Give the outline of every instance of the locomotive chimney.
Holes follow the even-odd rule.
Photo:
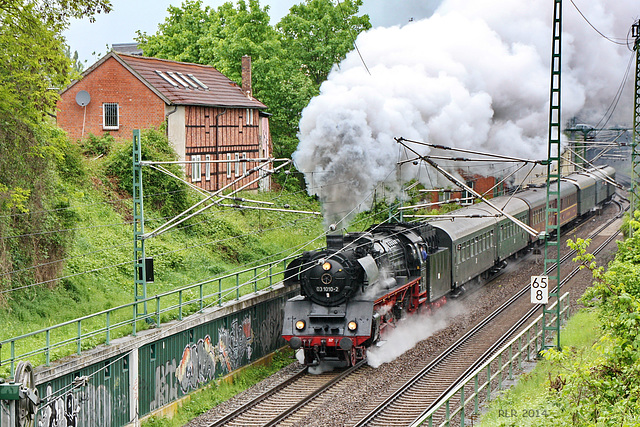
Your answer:
[[[251,57],[247,55],[243,55],[241,63],[242,89],[245,94],[250,98],[252,97],[251,76]]]

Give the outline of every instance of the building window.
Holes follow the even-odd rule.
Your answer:
[[[239,158],[240,160],[240,155],[239,153],[235,153],[235,176],[238,177],[240,176],[240,163]]]
[[[254,123],[253,117],[254,115],[253,113],[254,111],[255,110],[247,108],[249,109],[246,109],[246,125],[253,125]]]
[[[103,129],[111,130],[115,130],[119,129],[119,105],[116,103],[103,103]]]
[[[463,190],[461,194],[461,196],[462,200],[460,204],[463,205],[471,205],[474,203],[473,199],[473,195],[472,193],[467,191],[468,190]],[[475,182],[473,181],[467,181],[466,184],[468,188],[474,189],[475,187]]]
[[[228,152],[226,156],[227,158],[227,178],[231,178],[231,154],[229,153]]]
[[[192,157],[191,155],[192,163],[192,182],[197,182],[201,181],[201,155],[193,155]]]
[[[206,181],[210,181],[211,175],[211,165],[210,161],[211,159],[211,155],[207,154],[205,157],[206,162],[205,169],[205,175]]]
[[[242,170],[243,170],[243,175],[246,175],[247,171],[247,164],[246,160],[247,158],[247,154],[246,152],[242,154],[242,159],[244,159]]]

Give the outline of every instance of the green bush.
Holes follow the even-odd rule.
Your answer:
[[[179,181],[155,169],[143,167],[143,189],[145,203],[149,203],[163,216],[172,216],[190,207],[185,186]],[[130,141],[117,147],[108,157],[106,163],[106,175],[113,180],[117,190],[132,196],[132,159],[133,143]],[[161,130],[150,129],[143,131],[141,140],[142,144],[142,161],[176,161],[177,157],[166,136]],[[178,177],[185,175],[180,165],[171,164],[163,166]]]
[[[105,133],[101,138],[93,134],[89,134],[87,138],[81,141],[80,145],[81,145],[83,153],[88,156],[95,156],[108,155],[114,146],[115,144],[115,138],[111,134]]]

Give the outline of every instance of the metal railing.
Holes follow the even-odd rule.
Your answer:
[[[147,328],[151,325],[158,328],[164,323],[173,320],[181,320],[186,316],[214,306],[222,306],[225,302],[238,300],[243,296],[253,294],[266,289],[272,289],[273,285],[281,281],[287,263],[298,255],[293,255],[284,259],[213,278],[198,283],[78,318],[15,337],[0,341],[0,367],[9,365],[9,376],[13,378],[17,361],[29,358],[32,364],[49,366],[51,361],[95,347],[101,344],[109,345],[113,338],[131,335],[135,336],[139,330]],[[140,307],[149,307],[145,313]],[[5,356],[8,349],[9,355]]]
[[[542,313],[525,329],[504,346],[482,365],[448,393],[429,410],[413,423],[412,426],[428,425],[429,427],[438,426],[450,426],[458,420],[461,427],[465,425],[465,420],[468,410],[472,409],[471,413],[476,415],[480,413],[479,408],[482,400],[490,401],[494,390],[502,390],[504,379],[512,380],[514,376],[514,370],[522,370],[522,364],[524,360],[530,361],[533,354],[535,358],[540,350],[544,348],[542,341],[543,323],[544,319]],[[567,320],[569,306],[565,300],[569,293],[565,293],[559,298],[560,306],[560,316]],[[548,318],[547,322],[554,322],[556,318]],[[555,302],[548,309],[555,307]]]

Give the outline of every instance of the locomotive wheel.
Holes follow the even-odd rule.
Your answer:
[[[32,427],[34,423],[35,406],[29,398],[25,397],[17,401],[16,410],[16,419],[18,427]],[[20,361],[17,365],[14,377],[17,383],[21,383],[23,387],[30,389],[37,395],[37,389],[35,385],[35,381],[33,369],[31,363]]]

